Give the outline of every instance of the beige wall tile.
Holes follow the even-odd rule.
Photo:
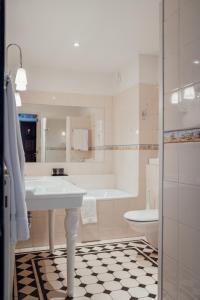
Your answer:
[[[163,263],[163,289],[167,291],[169,296],[173,298],[171,299],[178,299],[177,295],[178,289],[178,262],[175,260],[165,255]]]
[[[163,250],[164,258],[167,254],[167,256],[175,260],[179,259],[178,258],[178,246],[177,242],[178,238],[178,222],[168,218],[164,218],[164,222],[163,241]]]

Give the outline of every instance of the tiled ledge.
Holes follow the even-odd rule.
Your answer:
[[[164,134],[164,142],[165,144],[172,143],[183,143],[196,142],[200,142],[200,128],[194,128],[190,129],[176,130],[169,131],[165,131]]]

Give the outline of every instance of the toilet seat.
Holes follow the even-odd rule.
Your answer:
[[[158,209],[147,209],[145,210],[129,211],[124,214],[124,218],[130,221],[137,222],[155,222],[159,220]]]

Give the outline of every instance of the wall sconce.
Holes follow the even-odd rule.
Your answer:
[[[10,47],[14,46],[18,48],[19,52],[20,63],[20,67],[17,70],[16,79],[15,77],[16,90],[19,91],[25,91],[27,88],[27,78],[25,69],[23,68],[22,61],[22,52],[21,48],[18,44],[12,43],[8,45],[6,49],[7,53],[7,58],[8,56],[8,51]]]

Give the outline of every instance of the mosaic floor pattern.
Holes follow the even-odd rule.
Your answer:
[[[76,249],[75,289],[75,296],[73,299],[80,300],[85,300],[89,299],[96,300],[134,300],[138,299],[147,300],[157,299],[157,275],[158,271],[157,267],[158,255],[157,251],[150,246],[145,240],[123,240],[115,242],[95,243],[79,246]],[[22,253],[16,253],[16,270],[14,288],[14,300],[57,300],[72,299],[66,296],[67,289],[66,282],[66,249],[57,249],[53,255],[48,250]]]

